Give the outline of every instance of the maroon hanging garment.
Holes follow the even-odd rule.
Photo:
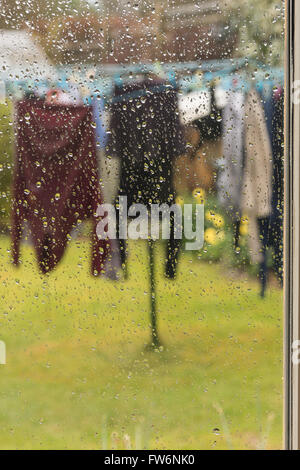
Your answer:
[[[27,221],[41,271],[45,273],[53,269],[62,257],[72,230],[81,221],[90,217],[93,221],[92,242],[92,271],[95,276],[105,271],[105,263],[110,247],[109,241],[98,240],[96,233],[96,225],[98,221],[95,216],[97,206],[101,203],[94,133],[92,125],[92,109],[87,106],[72,106],[50,105],[38,100],[25,100],[17,103],[16,110],[17,142],[13,186],[12,237],[12,252],[14,265],[19,263],[20,242],[24,221]]]

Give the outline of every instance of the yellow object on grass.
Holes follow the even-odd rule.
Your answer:
[[[184,198],[181,196],[176,197],[176,201],[175,199],[176,204],[180,205],[182,207],[184,204]]]
[[[206,229],[204,234],[204,238],[206,242],[212,245],[216,244],[217,238],[217,233],[215,229],[211,227]]]
[[[224,218],[219,214],[211,210],[208,210],[205,215],[206,219],[212,222],[215,227],[218,228],[222,228],[224,225]]]
[[[245,235],[247,235],[249,231],[249,218],[245,215],[244,214],[241,218],[240,226],[239,231],[242,236]]]
[[[205,190],[202,188],[195,188],[192,193],[194,198],[196,199],[196,203],[199,204],[204,204],[205,200]]]

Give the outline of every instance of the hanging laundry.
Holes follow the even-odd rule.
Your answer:
[[[225,207],[228,214],[234,221],[238,220],[240,213],[241,191],[243,168],[244,140],[244,112],[245,96],[243,92],[235,90],[229,90],[227,96],[227,103],[223,111],[222,127],[223,145],[223,158],[219,160],[218,164],[219,168],[217,184],[218,196],[220,203]]]
[[[73,86],[70,90],[66,91],[67,90],[57,89],[49,89],[46,93],[45,100],[47,104],[70,106],[82,105],[83,104],[79,91]]]
[[[109,241],[98,240],[96,233],[96,225],[98,221],[94,215],[98,206],[101,202],[98,178],[96,151],[91,108],[86,106],[76,106],[49,105],[39,100],[24,100],[16,104],[16,119],[17,139],[13,186],[12,237],[12,251],[14,265],[19,263],[20,242],[24,221],[27,221],[41,271],[45,273],[53,269],[61,259],[73,229],[79,221],[89,218],[93,220],[92,243],[92,273],[97,275],[105,271],[105,263],[109,250]]]
[[[111,128],[112,138],[107,152],[121,157],[120,195],[127,195],[129,205],[136,203],[142,203],[146,205],[153,203],[174,202],[173,169],[175,158],[185,152],[183,133],[180,125],[176,91],[161,80],[146,80],[122,86],[116,86],[113,104],[111,110]]]
[[[106,155],[105,149],[108,142],[109,134],[108,132],[110,119],[108,110],[106,109],[104,99],[100,96],[96,96],[92,98],[93,116],[96,127],[95,130],[98,164],[101,177],[100,182],[102,197],[105,203],[113,203],[118,188],[119,178],[119,158],[111,158]]]
[[[243,211],[248,214],[250,218],[254,219],[252,225],[263,226],[265,234],[267,225],[266,218],[270,217],[271,211],[272,183],[272,151],[263,107],[261,98],[256,90],[251,89],[247,96],[245,104],[244,130],[245,134],[245,155],[244,174],[242,186],[241,198],[242,202],[241,206]],[[259,238],[260,233],[259,230],[253,230],[249,235],[249,244],[251,256],[253,262],[261,262],[263,258],[261,244]],[[263,243],[267,246],[267,241]]]
[[[104,99],[95,95],[92,100],[93,116],[96,127],[96,133],[95,131],[96,138],[96,142],[97,148],[103,149],[107,145],[108,137],[107,131],[108,129],[108,124],[109,120],[107,115],[109,114],[105,109]]]
[[[108,152],[120,156],[121,162],[121,168],[119,196],[127,196],[128,206],[138,202],[148,206],[152,203],[172,205],[175,201],[175,192],[173,180],[173,173],[174,159],[185,152],[185,148],[183,134],[179,119],[177,92],[166,82],[158,79],[152,80],[147,78],[141,81],[116,87],[111,112],[111,130],[112,136]],[[167,249],[166,275],[172,279],[175,274],[180,241],[174,239],[174,226],[171,219],[171,234]],[[120,247],[123,264],[126,256],[125,242],[120,239]]]
[[[273,248],[273,266],[278,278],[282,283],[283,277],[283,221],[284,189],[283,184],[284,166],[283,164],[284,150],[283,144],[284,140],[284,97],[283,90],[280,86],[274,90],[273,86],[267,96],[263,96],[263,100],[267,123],[268,130],[271,143],[273,164],[272,181],[272,210],[270,224],[269,246]]]
[[[195,121],[195,120],[203,118],[209,114],[211,106],[211,97],[209,91],[205,89],[203,90],[196,90],[185,94],[181,94],[178,101],[178,105],[180,114],[180,119],[183,125],[187,125]]]
[[[270,242],[274,249],[274,253],[273,258],[275,271],[282,284],[283,282],[283,224],[284,202],[284,118],[284,93],[282,88],[280,88],[274,92],[273,99],[274,108],[272,121],[273,125],[272,142],[273,164],[272,193],[272,206],[271,223]]]

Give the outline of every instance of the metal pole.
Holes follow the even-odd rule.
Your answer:
[[[151,309],[150,313],[151,327],[151,335],[152,339],[151,348],[158,348],[161,344],[158,337],[157,324],[156,302],[155,283],[155,276],[154,253],[154,241],[151,239],[149,239],[148,242],[149,257],[150,273],[150,305]]]

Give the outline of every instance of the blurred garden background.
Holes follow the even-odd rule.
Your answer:
[[[38,274],[31,247],[25,246],[22,266],[17,270],[10,265],[9,240],[2,237],[1,242],[1,288],[2,306],[0,319],[1,337],[7,345],[7,365],[1,366],[1,398],[0,402],[1,448],[68,449],[233,449],[282,448],[282,291],[275,286],[271,288],[266,299],[257,296],[257,280],[224,265],[194,260],[191,255],[183,254],[176,282],[166,280],[161,271],[157,273],[159,329],[164,349],[153,353],[145,350],[150,338],[147,256],[144,242],[132,242],[128,280],[113,285],[110,280],[94,279],[88,274],[89,243],[84,240],[72,241],[63,262],[55,272],[45,278]],[[162,268],[163,252],[157,248],[158,267]]]

